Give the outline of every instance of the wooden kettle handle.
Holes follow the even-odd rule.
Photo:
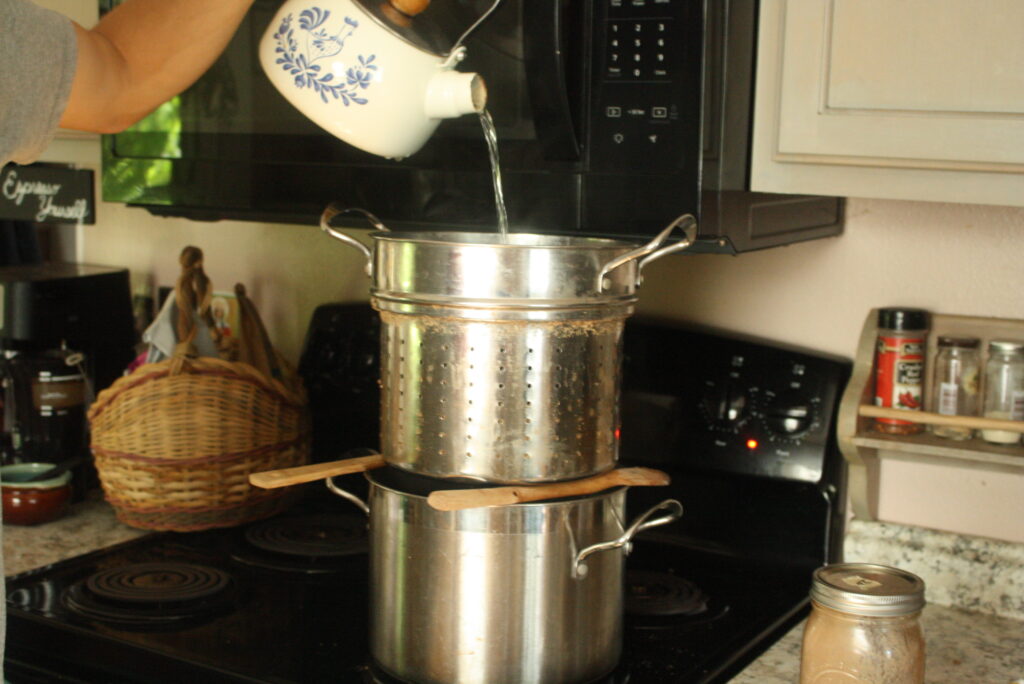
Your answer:
[[[428,504],[437,510],[450,511],[484,507],[497,506],[591,494],[618,486],[663,486],[669,484],[670,478],[665,472],[647,468],[620,468],[602,474],[577,480],[547,484],[506,486],[490,488],[434,491],[428,497]]]
[[[276,470],[266,471],[250,474],[249,481],[254,486],[266,489],[279,488],[324,479],[335,476],[365,471],[384,466],[385,462],[384,458],[380,453],[366,456]]]
[[[424,11],[429,5],[430,0],[389,0],[391,6],[403,14],[410,17],[417,15]]]

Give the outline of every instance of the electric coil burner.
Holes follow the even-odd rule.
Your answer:
[[[111,568],[93,574],[69,587],[62,595],[63,604],[75,614],[103,623],[141,629],[172,629],[207,619],[228,609],[233,597],[231,575],[221,570],[207,566],[170,562],[150,562]]]
[[[622,660],[601,684],[725,683],[806,615],[812,570],[826,562],[840,560],[845,469],[834,439],[835,414],[849,370],[849,362],[756,340],[633,320],[625,330],[620,463],[655,467],[671,473],[671,486],[630,490],[628,519],[664,498],[678,498],[687,510],[679,522],[638,535],[626,563],[627,581]],[[365,517],[318,484],[305,486],[305,498],[283,515],[242,528],[151,535],[7,579],[8,622],[5,675],[12,684],[51,681],[153,684],[359,682],[386,682],[368,656],[369,578]],[[320,308],[313,322],[329,327],[330,335],[312,329],[300,369],[307,377],[316,435],[335,431],[321,460],[332,460],[347,449],[375,445],[345,441],[343,415],[362,415],[342,400],[377,403],[375,379],[365,371],[377,342],[363,331],[367,313],[348,306]],[[346,394],[314,378],[354,378]]]
[[[665,628],[680,624],[694,624],[708,622],[722,617],[729,609],[728,605],[710,596],[690,580],[666,572],[633,570],[627,572],[625,583],[625,614],[631,625],[640,629],[650,629]]]
[[[244,530],[244,544],[239,544],[230,556],[233,560],[250,566],[278,571],[317,574],[337,572],[348,566],[343,559],[355,555],[365,555],[368,550],[367,522],[365,517],[352,515],[320,513],[316,514],[283,516],[253,524]]]

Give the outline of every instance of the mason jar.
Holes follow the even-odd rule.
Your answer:
[[[983,417],[1007,420],[1024,420],[1024,342],[1005,340],[991,340],[988,346],[988,359],[986,363],[983,409]],[[1020,441],[1021,433],[1013,431],[998,429],[982,429],[981,434],[985,441],[996,444],[1015,444]]]
[[[944,415],[976,416],[979,408],[981,367],[979,350],[980,340],[972,337],[939,336],[936,344],[937,352],[934,360],[932,380],[929,393],[929,410]],[[956,440],[970,439],[973,435],[972,428],[953,425],[932,425],[931,430],[936,436]]]
[[[924,680],[925,644],[919,620],[924,604],[924,582],[916,575],[893,567],[866,563],[848,563],[825,566],[815,571],[811,590],[812,610],[804,628],[799,684],[922,684]]]

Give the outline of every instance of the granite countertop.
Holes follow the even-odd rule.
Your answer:
[[[926,642],[926,683],[931,684],[1024,684],[1024,545],[894,524],[854,521],[849,522],[844,546],[845,560],[852,562],[875,562],[902,568],[918,575],[925,581],[927,604],[920,619]],[[802,622],[732,680],[737,684],[792,684],[798,678],[803,627]]]
[[[851,522],[843,549],[849,561],[869,561],[894,565],[918,574],[925,580],[927,605],[921,617],[927,645],[926,683],[1024,684],[1024,545],[1006,543],[884,523]],[[96,497],[77,504],[62,519],[35,527],[3,526],[4,575],[11,575],[144,535],[148,532],[118,523],[110,506]],[[798,678],[803,625],[799,624],[731,681],[737,684],[793,684]]]
[[[111,506],[105,502],[97,492],[81,502],[72,505],[65,516],[52,522],[33,526],[3,525],[3,575],[9,576],[142,536],[148,531],[131,527],[118,521]]]
[[[921,622],[926,642],[926,683],[931,684],[1011,684],[1024,681],[1024,621],[967,611],[960,608],[928,605],[923,612]],[[798,677],[803,627],[803,622],[793,629],[731,681],[736,684],[793,684]]]

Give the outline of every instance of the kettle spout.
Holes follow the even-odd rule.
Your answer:
[[[428,117],[434,119],[452,118],[471,113],[480,113],[486,105],[487,91],[483,78],[477,73],[464,73],[452,70],[443,70],[434,75],[428,84],[425,99],[425,112]]]

